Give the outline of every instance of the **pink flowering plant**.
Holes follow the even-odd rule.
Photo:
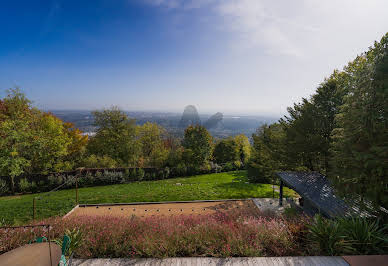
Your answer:
[[[299,234],[305,229],[296,221],[292,221],[281,217],[244,213],[237,211],[235,212],[206,215],[157,216],[145,218],[133,217],[129,218],[106,216],[81,216],[65,218],[51,218],[41,223],[51,223],[50,237],[53,239],[62,237],[66,230],[79,230],[82,234],[82,240],[75,251],[75,257],[82,258],[127,257],[125,258],[154,257],[162,258],[167,257],[203,256],[223,257],[244,256],[279,256],[302,255],[303,251],[300,247],[302,241]],[[0,230],[0,254],[25,244],[39,236],[49,236],[41,227],[27,230],[20,229],[12,230]]]

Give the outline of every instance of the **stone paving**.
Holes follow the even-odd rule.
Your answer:
[[[255,198],[253,199],[252,199],[256,206],[262,211],[271,211],[276,213],[277,214],[281,214],[284,210],[286,208],[292,207],[291,206],[290,202],[284,199],[283,202],[283,206],[279,206],[279,199],[277,198]]]

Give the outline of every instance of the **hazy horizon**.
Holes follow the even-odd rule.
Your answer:
[[[75,1],[47,0],[37,4],[30,1],[17,0],[4,3],[0,12],[2,42],[0,44],[0,96],[4,96],[4,89],[19,86],[39,109],[75,109],[92,110],[117,105],[123,110],[175,112],[181,112],[187,104],[195,105],[200,113],[248,114],[265,115],[280,117],[286,114],[286,108],[312,94],[318,85],[336,69],[340,69],[382,37],[388,29],[388,1],[381,0],[297,1],[233,0],[163,0]]]
[[[201,116],[209,116],[213,115],[217,112],[221,112],[225,116],[229,117],[238,116],[243,116],[250,117],[248,116],[258,117],[277,118],[287,114],[286,113],[279,115],[268,113],[257,113],[253,112],[249,113],[250,112],[236,111],[222,111],[224,110],[217,111],[213,111],[205,110],[203,111],[197,108],[198,114]],[[183,106],[181,110],[153,110],[149,109],[137,110],[127,110],[122,108],[118,106],[122,111],[126,112],[143,113],[141,112],[148,113],[156,113],[167,114],[178,115],[178,116],[182,115],[185,106]],[[92,112],[92,111],[105,109],[111,107],[100,107],[102,108],[90,109],[54,109],[56,108],[50,109],[43,109],[44,111],[51,112]]]

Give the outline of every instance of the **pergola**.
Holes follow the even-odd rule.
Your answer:
[[[275,174],[280,178],[279,205],[282,205],[283,199],[283,186],[286,185],[295,191],[318,212],[327,217],[332,218],[340,216],[350,216],[355,214],[360,215],[368,215],[367,213],[361,212],[357,205],[353,205],[351,206],[339,197],[335,195],[334,190],[329,181],[326,177],[317,172],[279,172]]]

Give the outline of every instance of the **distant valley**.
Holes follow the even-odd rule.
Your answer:
[[[265,123],[269,124],[275,122],[278,118],[274,117],[247,115],[225,115],[219,112],[215,114],[200,114],[193,105],[189,105],[184,110],[182,114],[170,112],[127,111],[126,113],[132,118],[136,119],[136,124],[141,125],[147,122],[157,123],[166,129],[171,134],[177,137],[183,136],[184,129],[191,124],[200,124],[206,127],[215,138],[224,138],[240,134],[244,134],[250,137],[253,132],[261,125]],[[78,128],[87,134],[92,134],[98,129],[93,125],[94,121],[93,116],[91,111],[77,110],[50,110],[50,112],[64,121],[73,123]]]

